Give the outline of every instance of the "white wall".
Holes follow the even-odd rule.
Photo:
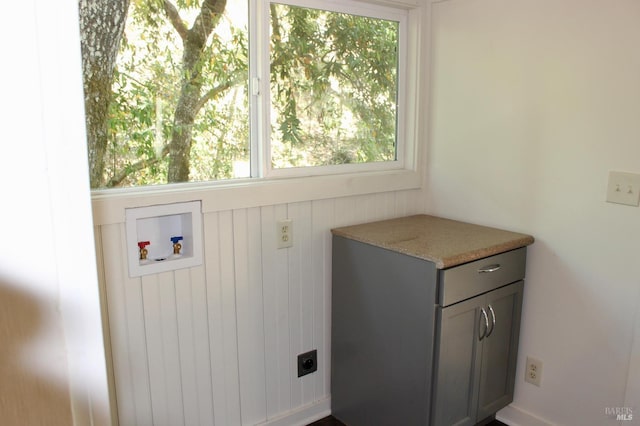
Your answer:
[[[640,326],[638,316],[640,308],[640,209],[604,202],[608,170],[640,172],[640,2],[631,0],[450,0],[433,4],[433,48],[431,137],[428,159],[428,211],[435,214],[529,233],[537,238],[529,253],[514,407],[557,425],[594,425],[617,424],[605,414],[605,407],[633,407],[634,424],[640,424]],[[541,388],[523,383],[524,356],[533,355],[544,362]]]
[[[0,229],[0,341],[0,414],[3,424],[109,425],[110,418],[95,260],[86,156],[77,18],[77,1],[53,2],[33,0],[3,4],[3,13],[11,17],[0,28],[3,64],[0,70],[2,93],[0,104],[0,139],[2,143]]]

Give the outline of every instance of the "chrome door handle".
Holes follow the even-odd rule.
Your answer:
[[[484,331],[480,336],[480,331],[479,334],[479,341],[480,341],[487,336],[487,331],[489,327],[488,315],[487,314],[484,308],[481,308],[481,313],[484,318],[485,328],[484,327]],[[480,323],[480,327],[482,324],[483,323]]]
[[[487,273],[494,272],[500,269],[502,265],[498,264],[490,264],[492,265],[488,265],[477,270],[478,273]]]
[[[487,338],[491,335],[495,328],[496,322],[496,318],[494,310],[491,305],[488,305],[488,310],[489,308],[492,318],[492,326],[490,330],[486,335]]]

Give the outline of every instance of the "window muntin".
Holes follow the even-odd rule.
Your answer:
[[[128,29],[114,80],[114,101],[111,106],[112,114],[109,119],[110,142],[104,182],[99,188],[115,186],[141,186],[167,183],[172,133],[189,132],[192,136],[188,161],[189,181],[210,181],[241,177],[263,177],[272,169],[316,169],[312,174],[353,171],[352,165],[359,163],[364,166],[383,163],[388,168],[402,168],[400,128],[395,124],[401,121],[398,98],[402,81],[400,60],[402,20],[369,16],[370,10],[358,17],[361,7],[352,6],[349,12],[340,11],[326,12],[327,5],[334,2],[304,1],[305,7],[252,0],[228,0],[224,15],[215,29],[198,64],[197,70],[203,81],[198,95],[203,107],[196,112],[196,120],[188,126],[177,124],[177,105],[184,82],[193,76],[181,69],[182,42],[173,28],[157,14],[153,19],[135,11],[129,15],[129,25],[138,25],[138,29]],[[332,123],[316,119],[316,129],[306,134],[301,148],[287,149],[282,137],[283,122],[282,113],[287,111],[286,99],[265,91],[259,96],[268,98],[266,102],[252,103],[248,88],[249,69],[258,69],[253,62],[269,62],[248,52],[250,27],[248,5],[289,12],[293,10],[322,17],[324,26],[330,21],[365,25],[369,22],[378,23],[394,36],[385,42],[393,47],[393,65],[383,71],[394,86],[383,95],[379,94],[371,109],[386,110],[387,116],[382,127],[365,129],[359,125],[369,121],[361,115],[366,110],[360,105],[360,114],[349,111]],[[297,67],[298,78],[309,79],[321,63],[317,62],[311,67]],[[346,84],[325,79],[313,82],[316,90],[322,83],[333,89]],[[368,132],[370,147],[347,143]],[[192,22],[198,11],[197,7],[180,11],[187,22]],[[309,128],[314,122],[302,108],[296,115],[302,116],[301,123]],[[298,63],[304,63],[314,51],[305,52],[299,49]],[[327,108],[307,103],[306,108],[320,110],[326,117]],[[142,22],[151,23],[151,31],[140,28]],[[352,98],[364,97],[363,92],[352,91]],[[262,126],[278,130],[274,132],[257,131]],[[308,47],[319,47],[317,33],[314,40]],[[299,86],[299,81],[289,79],[288,85]],[[265,148],[267,154],[255,155]],[[342,101],[349,96],[341,93]],[[264,54],[268,49],[256,49]],[[279,84],[274,80],[271,89]],[[357,124],[354,132],[351,121]],[[139,58],[132,53],[143,53]],[[254,105],[267,110],[262,112]],[[331,4],[334,11],[338,4]],[[267,71],[265,79],[270,81]]]

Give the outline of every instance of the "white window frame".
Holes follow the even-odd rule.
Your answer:
[[[253,129],[252,149],[261,151],[261,155],[253,161],[261,161],[258,177],[271,178],[313,176],[344,173],[404,169],[406,160],[406,128],[402,125],[405,121],[407,66],[407,40],[408,10],[392,8],[348,0],[258,0],[256,5],[258,28],[250,37],[259,52],[255,63],[259,64],[253,72],[252,81],[260,81],[259,94],[254,96],[255,107],[261,111],[261,118],[257,128]],[[272,168],[271,130],[270,69],[269,56],[270,24],[269,5],[275,3],[329,11],[398,22],[399,26],[398,43],[398,59],[396,127],[396,159],[387,161],[332,165],[282,168]]]
[[[267,166],[266,143],[261,146],[255,135],[267,141],[270,133],[270,121],[264,112],[269,110],[268,102],[269,86],[269,57],[268,52],[269,0],[250,0],[250,28],[256,28],[263,41],[250,43],[250,59],[266,77],[262,78],[250,71],[251,107],[258,108],[258,113],[250,113],[252,134],[251,149],[251,178],[93,190],[92,195],[94,223],[98,225],[124,222],[124,209],[166,203],[202,200],[202,213],[244,208],[401,190],[420,189],[424,186],[427,127],[428,72],[422,71],[428,67],[428,25],[430,2],[414,0],[283,0],[279,2],[323,9],[336,5],[345,5],[351,13],[366,16],[368,12],[381,10],[406,16],[405,29],[401,29],[399,83],[398,104],[397,139],[397,161],[270,170]]]

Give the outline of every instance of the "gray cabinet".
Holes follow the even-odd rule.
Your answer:
[[[344,423],[353,426],[428,426],[473,425],[493,415],[512,401],[514,384],[527,246],[533,242],[533,237],[429,216],[415,216],[342,228],[333,230],[331,380],[332,414]]]

